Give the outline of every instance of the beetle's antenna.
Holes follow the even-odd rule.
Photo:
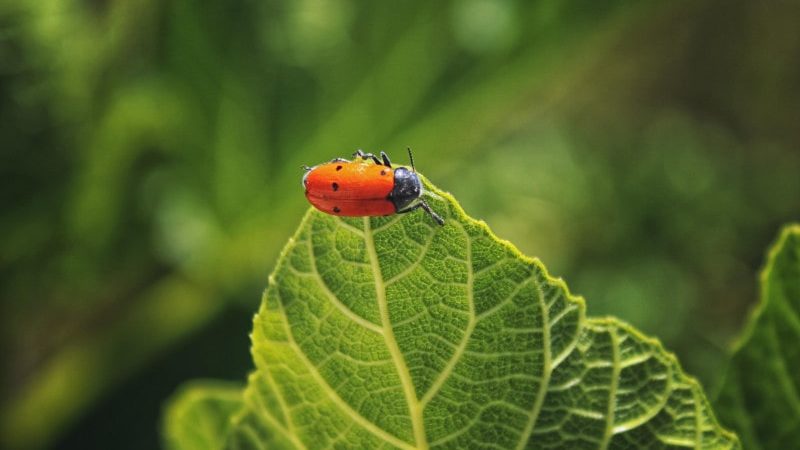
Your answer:
[[[408,155],[409,155],[410,163],[414,172],[416,172],[414,165],[413,157],[412,152],[410,147],[407,147]]]

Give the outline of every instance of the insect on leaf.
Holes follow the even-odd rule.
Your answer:
[[[443,449],[474,448],[515,449],[530,448],[739,448],[738,439],[718,425],[699,384],[684,374],[675,359],[660,344],[613,318],[587,319],[583,300],[570,294],[563,281],[550,277],[540,262],[522,255],[510,244],[495,237],[484,223],[468,218],[453,198],[425,183],[439,196],[430,205],[447,219],[442,228],[423,213],[374,218],[339,218],[311,210],[282,253],[254,323],[252,352],[256,368],[244,393],[244,408],[235,416],[227,448],[353,448]]]

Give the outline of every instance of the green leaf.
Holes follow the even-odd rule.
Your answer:
[[[211,450],[221,448],[226,442],[231,423],[231,416],[242,408],[243,402],[241,385],[237,384],[226,383],[214,381],[195,381],[182,388],[169,403],[165,411],[165,421],[166,426],[164,431],[165,447],[171,450]]]
[[[571,295],[562,280],[550,277],[540,262],[521,255],[512,245],[495,237],[484,224],[467,217],[453,198],[427,185],[435,193],[428,202],[448,220],[441,228],[422,212],[383,218],[338,218],[310,210],[282,254],[254,322],[252,351],[256,366],[245,393],[245,406],[236,417],[227,448],[501,448],[739,448],[738,439],[718,425],[698,383],[684,374],[675,359],[659,344],[613,318],[586,319],[583,299]]]
[[[748,449],[783,449],[800,443],[800,258],[800,225],[792,225],[785,228],[769,254],[767,265],[761,275],[761,300],[753,312],[743,334],[738,342],[716,403],[722,421],[737,431]]]

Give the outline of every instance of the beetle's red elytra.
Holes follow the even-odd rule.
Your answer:
[[[308,201],[317,209],[330,215],[355,217],[372,216],[384,216],[409,212],[422,208],[440,225],[444,225],[444,219],[433,211],[421,197],[423,193],[423,187],[414,167],[412,154],[409,147],[408,151],[412,170],[402,167],[393,168],[387,155],[382,151],[379,156],[359,150],[353,154],[354,161],[339,158],[312,167],[304,166],[305,174],[302,181]]]

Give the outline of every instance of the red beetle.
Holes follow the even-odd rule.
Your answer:
[[[340,158],[312,167],[304,166],[306,172],[303,178],[303,184],[308,201],[316,208],[328,214],[340,216],[383,216],[410,212],[420,208],[427,212],[439,225],[444,225],[444,221],[421,197],[423,193],[423,186],[414,168],[413,159],[410,148],[408,149],[412,170],[402,167],[393,169],[390,160],[384,152],[380,153],[380,160],[376,155],[358,150],[353,156],[362,160],[350,161]]]

